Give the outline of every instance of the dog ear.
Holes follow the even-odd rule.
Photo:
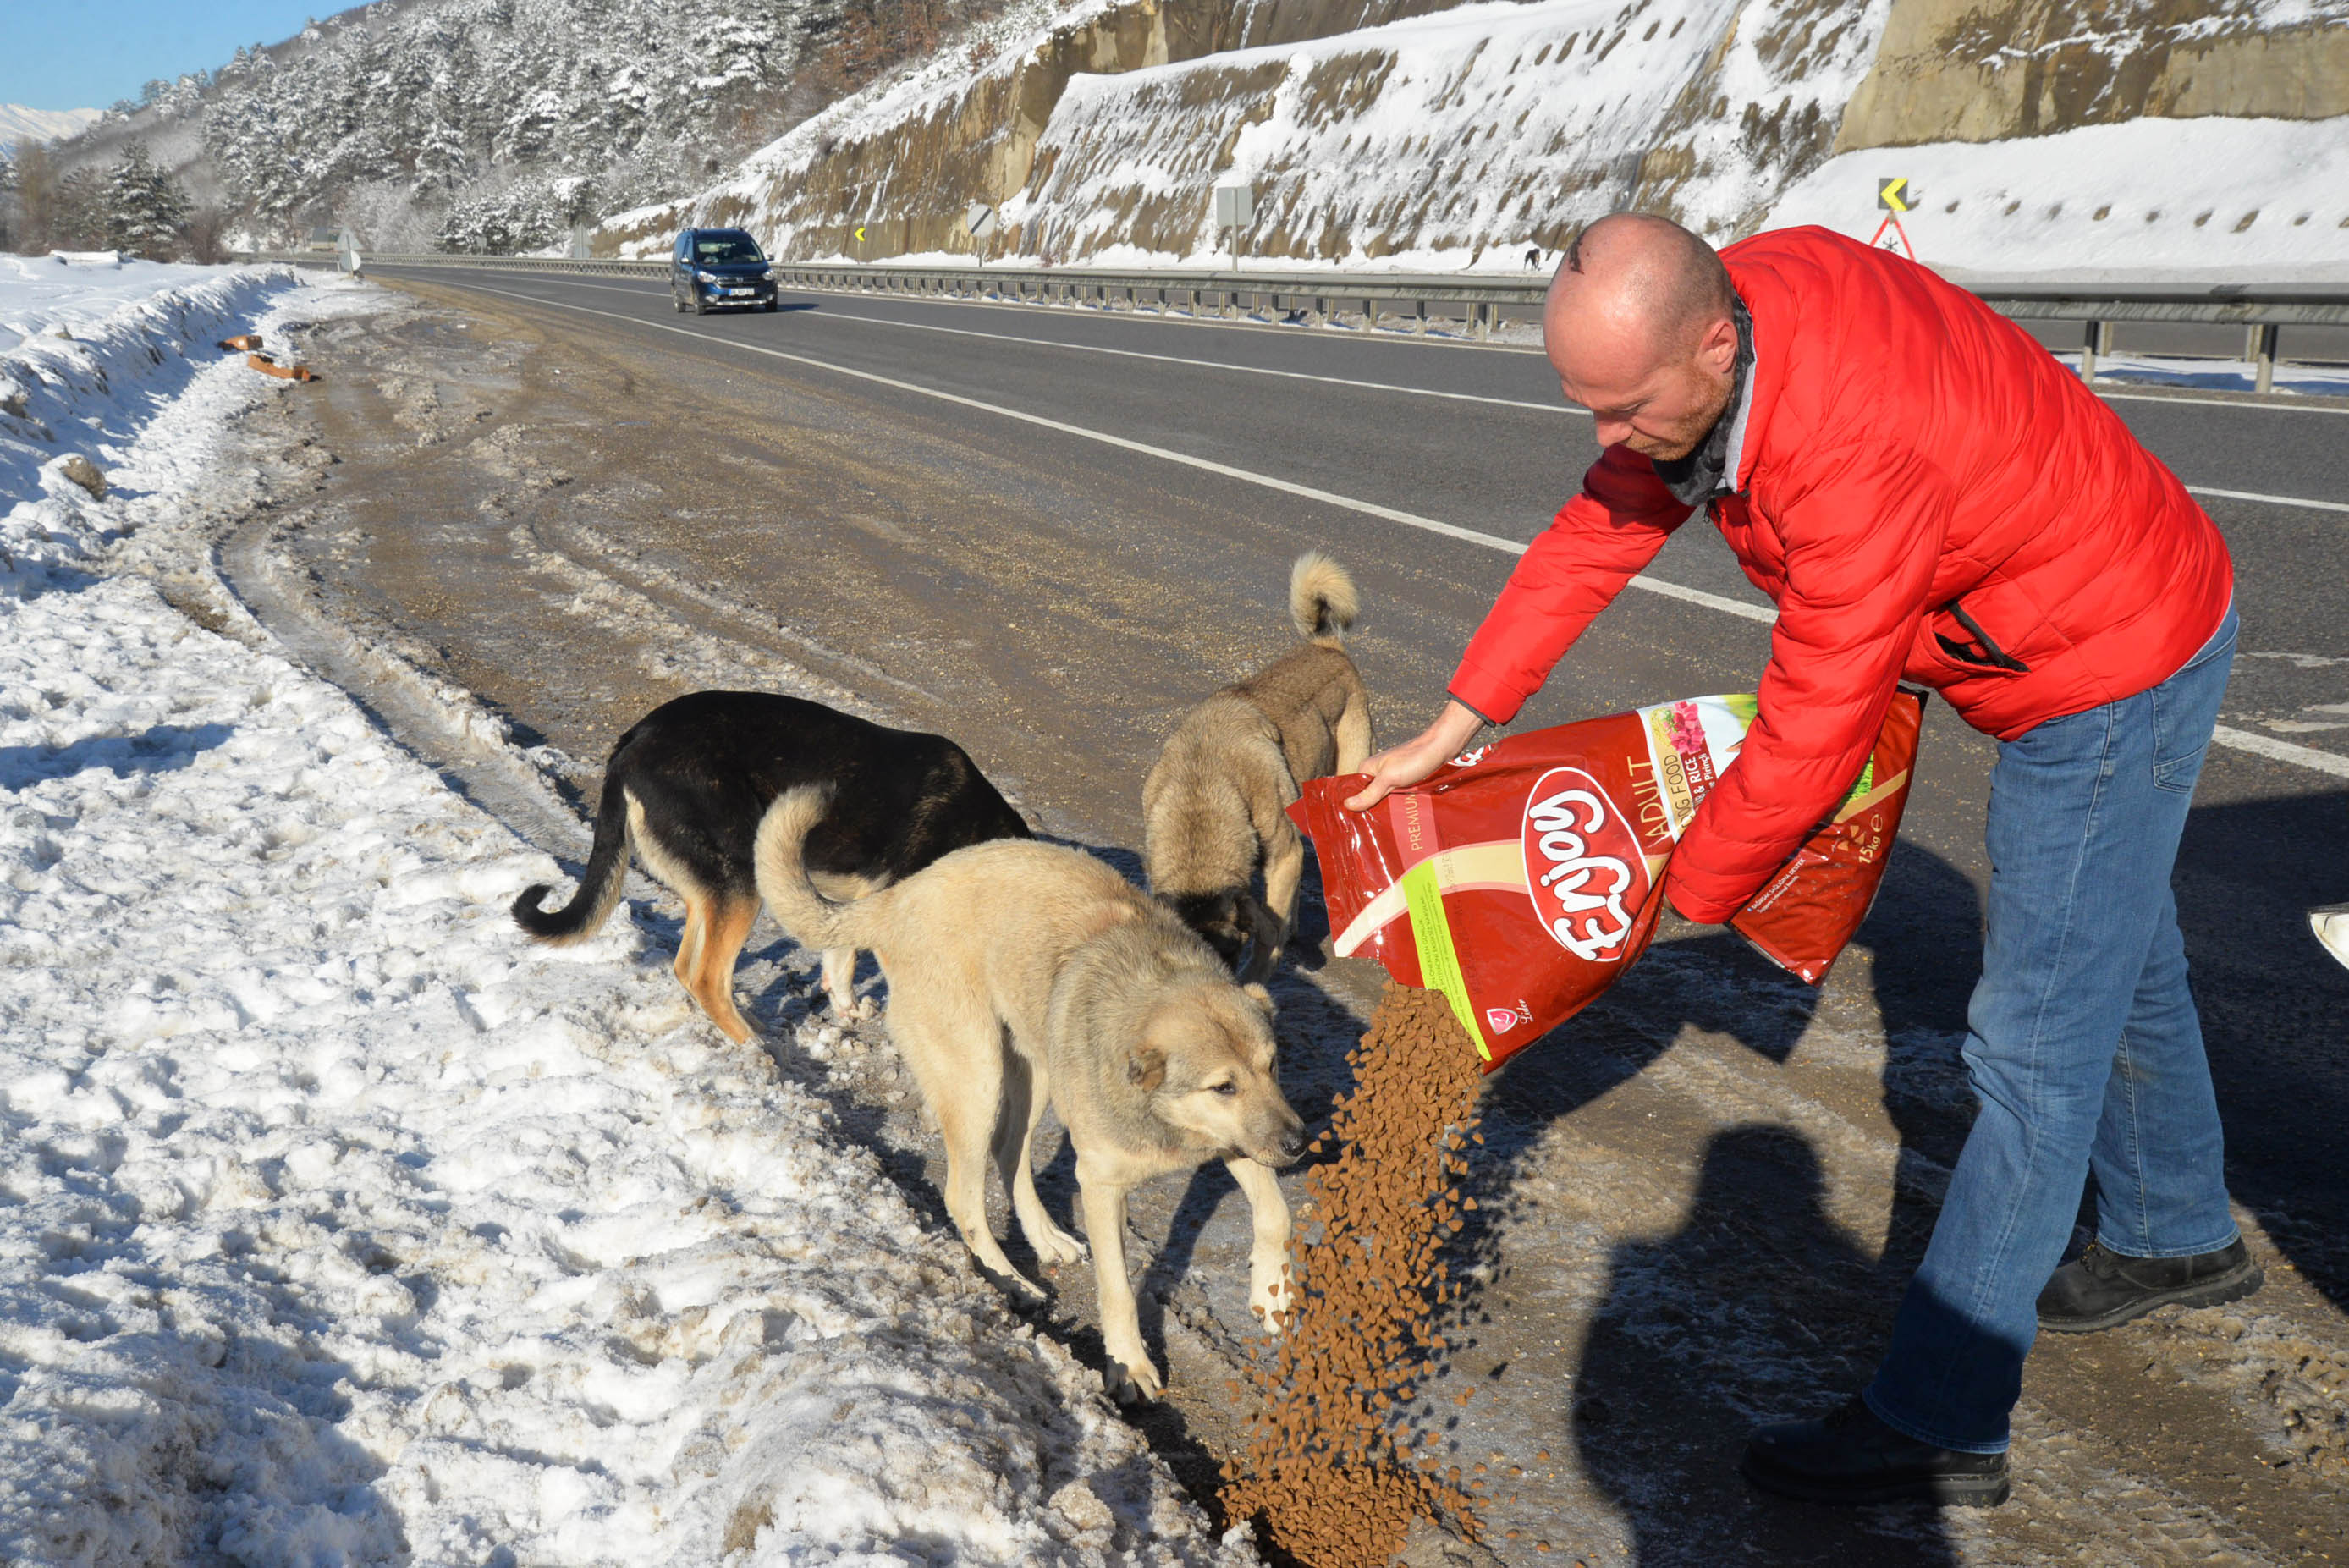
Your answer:
[[[1130,1053],[1127,1064],[1127,1074],[1130,1082],[1146,1092],[1155,1092],[1165,1080],[1165,1055],[1164,1051],[1156,1046],[1143,1045]]]
[[[1276,1004],[1268,989],[1262,983],[1251,982],[1241,986],[1241,991],[1267,1019],[1272,1018],[1276,1012]]]

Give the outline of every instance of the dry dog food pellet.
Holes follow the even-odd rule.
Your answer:
[[[1224,1506],[1232,1520],[1262,1520],[1275,1544],[1313,1568],[1376,1568],[1393,1557],[1413,1517],[1447,1518],[1473,1540],[1482,1531],[1458,1466],[1442,1467],[1435,1437],[1405,1411],[1424,1376],[1441,1372],[1449,1344],[1434,1328],[1438,1310],[1459,1295],[1439,1254],[1447,1238],[1461,1229],[1463,1149],[1473,1128],[1482,1069],[1477,1052],[1439,992],[1390,984],[1350,1061],[1356,1087],[1338,1102],[1330,1136],[1339,1155],[1307,1176],[1308,1199],[1318,1224],[1300,1228],[1291,1245],[1288,1310],[1277,1351],[1250,1373],[1257,1406],[1244,1453],[1225,1466]]]

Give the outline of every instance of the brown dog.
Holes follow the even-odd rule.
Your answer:
[[[1319,552],[1307,552],[1292,566],[1288,599],[1300,644],[1271,667],[1206,699],[1188,713],[1166,742],[1144,785],[1144,859],[1153,891],[1232,964],[1254,942],[1245,978],[1257,981],[1268,976],[1291,929],[1304,860],[1303,838],[1285,814],[1305,780],[1358,771],[1372,748],[1367,693],[1342,641],[1360,611],[1356,588],[1346,571]],[[1259,901],[1251,884],[1261,867],[1265,892]]]

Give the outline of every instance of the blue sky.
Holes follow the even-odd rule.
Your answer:
[[[51,110],[105,107],[121,98],[136,98],[144,81],[223,65],[239,45],[280,41],[299,32],[312,15],[323,16],[342,8],[332,0],[0,0],[0,102]]]

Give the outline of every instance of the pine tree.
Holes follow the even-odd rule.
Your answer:
[[[42,243],[45,249],[83,251],[98,249],[107,243],[105,182],[95,171],[82,167],[57,178],[50,195],[48,230]]]
[[[157,261],[177,254],[188,208],[185,197],[169,173],[153,163],[145,142],[135,139],[124,142],[121,158],[106,177],[102,196],[106,244],[118,250]]]
[[[10,242],[22,254],[40,254],[47,249],[54,214],[56,176],[52,161],[45,143],[28,137],[18,140],[11,164],[16,225]]]
[[[424,224],[437,229],[460,203],[470,209],[449,237],[475,244],[493,226],[510,236],[535,230],[511,192],[567,176],[592,175],[598,196],[628,205],[684,192],[709,171],[710,162],[772,137],[815,107],[807,65],[839,40],[838,18],[854,5],[858,78],[933,45],[952,21],[988,7],[994,0],[412,0],[348,14],[274,56],[257,46],[239,51],[201,95],[203,143],[233,207],[249,229],[285,239],[361,188],[380,202],[400,189]],[[158,112],[176,104],[178,88],[158,99]]]

